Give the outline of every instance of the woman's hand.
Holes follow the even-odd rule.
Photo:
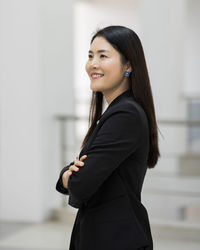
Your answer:
[[[84,164],[83,160],[86,159],[87,155],[83,155],[80,159],[80,161],[77,156],[74,162],[74,165],[71,165],[69,168],[69,170],[65,171],[62,176],[63,187],[64,186],[67,190],[68,184],[68,180],[73,171],[77,171],[75,172],[79,171],[79,168],[75,166],[82,166],[80,167],[84,166]]]

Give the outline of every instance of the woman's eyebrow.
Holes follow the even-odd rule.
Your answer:
[[[98,50],[97,53],[108,52],[110,51],[102,49],[100,50]],[[93,51],[91,50],[87,51],[90,53],[93,53]]]

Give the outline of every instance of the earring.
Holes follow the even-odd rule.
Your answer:
[[[130,73],[131,72],[125,71],[124,76],[125,76],[129,77]]]

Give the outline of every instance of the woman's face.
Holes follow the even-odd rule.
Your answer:
[[[120,55],[118,51],[112,47],[110,43],[106,39],[102,37],[96,37],[91,44],[88,57],[89,57],[85,67],[91,81],[90,87],[92,91],[108,92],[116,90],[123,82],[128,81],[124,75],[125,69],[120,60]]]

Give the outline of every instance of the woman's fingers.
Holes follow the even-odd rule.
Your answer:
[[[83,160],[87,157],[87,155],[83,155],[80,159],[80,161],[77,157],[74,163],[74,165],[79,166],[83,166],[84,164]]]
[[[79,168],[74,165],[71,165],[69,168],[69,170],[74,171],[79,171]]]
[[[83,155],[80,159],[81,162],[83,160],[86,159],[87,155]]]
[[[69,178],[68,177],[72,174],[72,171],[68,169],[68,170],[63,173],[62,178],[64,184],[65,182],[65,180]]]
[[[79,171],[79,167],[75,167],[78,166],[84,166],[84,164],[83,160],[86,159],[87,155],[83,155],[80,159],[80,161],[77,156],[74,162],[74,165],[71,165],[69,168],[70,171],[77,171],[75,172]]]
[[[72,171],[70,169],[67,171],[69,176],[70,175],[72,174]]]

